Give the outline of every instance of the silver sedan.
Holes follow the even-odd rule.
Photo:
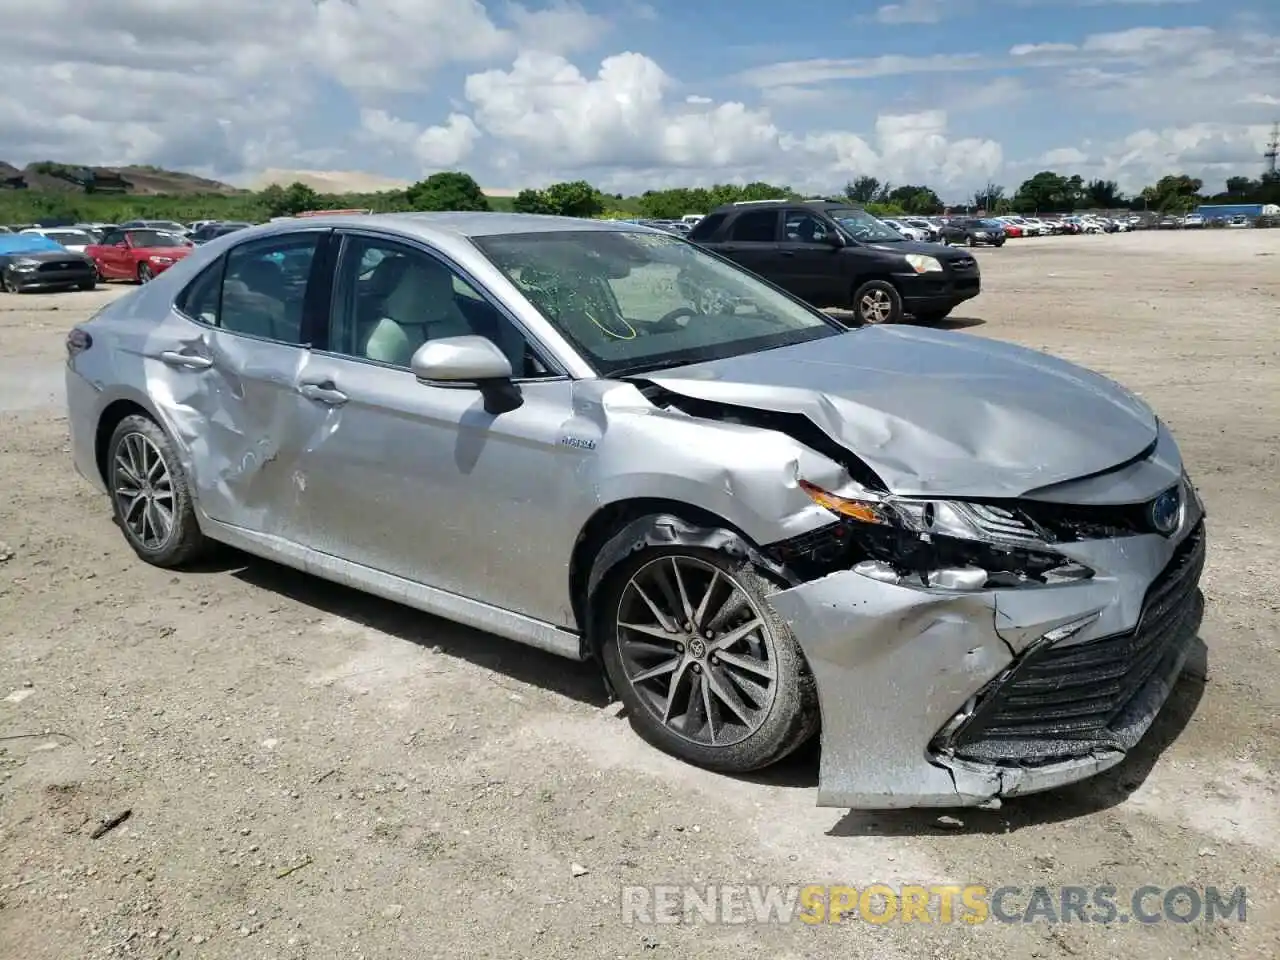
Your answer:
[[[74,465],[109,498],[124,538],[145,562],[177,568],[222,543],[573,659],[595,661],[640,736],[689,762],[732,773],[758,769],[785,757],[822,729],[819,804],[867,808],[978,805],[1079,780],[1120,761],[1146,731],[1198,645],[1204,513],[1171,434],[1144,403],[1108,379],[1045,355],[974,336],[905,327],[847,329],[767,283],[673,234],[634,225],[502,213],[318,217],[277,222],[218,239],[69,332],[66,380]]]

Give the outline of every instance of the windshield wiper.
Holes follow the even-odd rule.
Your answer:
[[[677,357],[625,365],[608,371],[604,376],[611,379],[620,379],[638,374],[693,364],[702,361],[692,358]]]

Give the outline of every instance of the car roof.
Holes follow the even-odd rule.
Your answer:
[[[843,201],[819,199],[789,200],[779,199],[775,200],[743,201],[725,204],[711,211],[712,214],[763,209],[777,208],[782,206],[799,207],[804,207],[821,211],[836,209],[860,209],[860,204]]]
[[[487,212],[419,212],[415,213],[355,214],[279,219],[236,233],[245,240],[295,231],[322,228],[383,229],[408,235],[436,244],[501,235],[571,232],[630,233],[641,232],[671,236],[667,231],[632,222],[590,219],[547,215]]]

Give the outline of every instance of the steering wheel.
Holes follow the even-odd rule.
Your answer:
[[[685,325],[678,322],[679,320],[700,315],[697,311],[687,306],[682,306],[668,312],[651,325],[650,329],[657,332],[670,332],[674,330],[682,329]]]

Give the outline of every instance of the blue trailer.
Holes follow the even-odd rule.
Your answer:
[[[1264,203],[1246,204],[1224,204],[1202,205],[1197,208],[1196,213],[1207,220],[1214,219],[1229,219],[1233,217],[1242,216],[1252,219],[1260,217],[1264,214]]]

